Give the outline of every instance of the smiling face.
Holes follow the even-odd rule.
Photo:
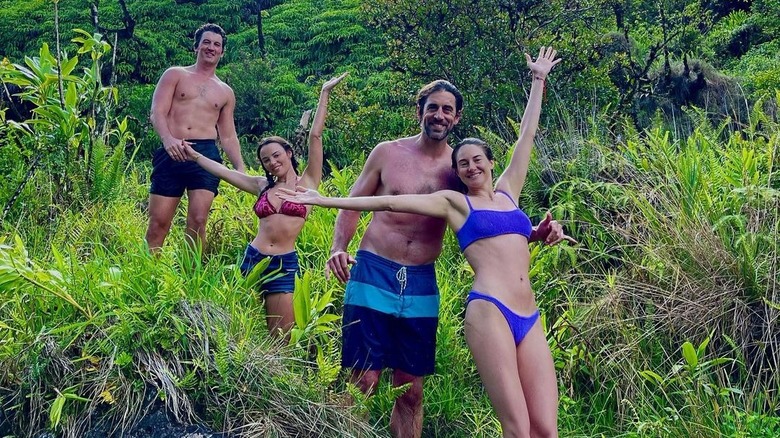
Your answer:
[[[423,107],[419,109],[420,124],[423,134],[430,139],[438,141],[442,140],[446,140],[449,134],[460,119],[460,114],[457,110],[456,98],[451,92],[441,90],[428,95],[424,102]]]
[[[223,40],[222,36],[218,33],[206,31],[202,34],[198,44],[195,49],[198,59],[214,64],[218,63],[224,53]]]
[[[289,170],[292,164],[291,160],[292,156],[292,152],[286,150],[280,143],[274,142],[270,142],[260,147],[262,148],[258,153],[262,167],[267,172],[277,178],[286,174]]]
[[[453,161],[458,175],[461,180],[468,188],[488,186],[492,186],[492,173],[494,166],[494,162],[492,159],[492,153],[480,143],[465,143],[465,141],[455,149],[453,153]]]

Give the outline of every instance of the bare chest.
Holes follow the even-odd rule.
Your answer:
[[[383,168],[381,178],[381,194],[387,195],[410,194],[426,194],[446,189],[450,189],[453,173],[449,163],[442,160],[437,161],[418,159],[411,157],[406,158],[386,163]]]
[[[228,95],[222,84],[214,80],[193,80],[192,76],[181,79],[176,86],[174,98],[174,102],[183,103],[197,106],[204,110],[211,110],[217,112],[227,103]]]

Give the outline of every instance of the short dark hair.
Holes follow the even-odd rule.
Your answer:
[[[454,95],[456,102],[456,112],[459,113],[463,110],[463,97],[460,91],[451,83],[445,80],[437,80],[427,84],[420,89],[417,95],[417,104],[418,116],[422,117],[423,110],[429,96],[438,91],[447,91]]]
[[[459,151],[462,147],[470,144],[478,146],[482,148],[484,152],[487,159],[494,162],[494,158],[492,150],[486,142],[480,139],[476,138],[465,138],[458,143],[454,148],[451,156],[452,164],[452,169],[457,169],[457,156]]]
[[[222,27],[216,24],[210,23],[206,23],[197,29],[195,33],[194,40],[194,44],[193,48],[197,49],[201,41],[202,35],[206,32],[211,32],[219,34],[222,38],[222,45],[223,51],[227,44],[227,37],[225,32]]]

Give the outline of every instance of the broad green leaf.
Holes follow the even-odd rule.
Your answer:
[[[67,90],[65,94],[65,102],[67,107],[75,109],[77,105],[78,101],[78,94],[75,83],[70,82],[68,86]]]
[[[65,63],[61,65],[61,73],[63,77],[63,79],[69,75],[71,73],[78,63],[78,56],[74,56],[69,59],[67,59]]]
[[[324,314],[319,317],[316,322],[317,325],[323,325],[336,321],[340,319],[340,316],[333,314]]]
[[[697,349],[696,353],[698,358],[701,359],[704,357],[705,350],[709,343],[711,338],[711,335],[704,339]]]
[[[685,341],[682,346],[682,352],[683,356],[687,363],[691,368],[695,368],[698,364],[698,358],[695,350],[693,346],[689,341]]]

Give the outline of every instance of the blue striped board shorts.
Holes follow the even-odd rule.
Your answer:
[[[429,375],[434,373],[436,338],[440,298],[433,264],[410,266],[402,265],[361,249],[356,255],[356,264],[352,267],[346,289],[342,322],[342,366],[360,370],[380,370],[386,368],[396,369],[415,376]]]

